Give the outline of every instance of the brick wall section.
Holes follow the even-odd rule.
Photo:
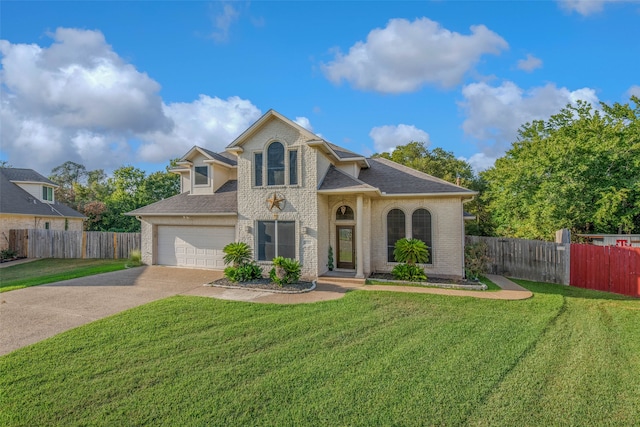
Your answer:
[[[18,215],[4,214],[0,216],[0,250],[8,249],[9,230],[14,229],[45,229],[45,223],[49,222],[51,230],[65,230],[65,219],[58,217],[38,217],[23,215]],[[83,231],[83,220],[76,218],[74,219],[68,218],[68,231]]]
[[[261,220],[270,221],[274,220],[273,213],[268,210],[266,201],[275,191],[286,196],[286,206],[278,215],[279,220],[296,222],[296,254],[302,265],[302,276],[307,279],[314,278],[318,275],[318,199],[316,195],[318,180],[316,150],[307,146],[305,136],[296,129],[278,120],[272,119],[246,141],[242,147],[244,151],[238,158],[238,236],[240,241],[247,242],[255,251],[257,243],[257,221]],[[274,141],[282,142],[286,149],[297,148],[300,167],[299,186],[273,186],[258,188],[252,187],[253,175],[253,154],[257,151],[263,151],[265,158],[268,145]],[[265,271],[270,269],[270,263],[263,263]],[[301,232],[306,228],[310,229],[308,235]]]
[[[462,204],[459,197],[444,197],[440,198],[408,199],[381,199],[373,201],[371,213],[371,234],[381,237],[375,239],[375,243],[372,247],[372,271],[390,271],[395,264],[387,262],[386,223],[386,216],[390,209],[398,208],[404,211],[405,215],[407,233],[410,233],[411,223],[411,216],[414,210],[420,208],[427,209],[432,215],[433,264],[425,266],[427,275],[458,277],[463,276],[463,237],[464,229],[462,225]]]

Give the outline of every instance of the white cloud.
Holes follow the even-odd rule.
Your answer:
[[[430,142],[430,138],[428,133],[412,125],[400,124],[398,125],[388,125],[372,128],[369,134],[369,136],[373,139],[375,151],[379,153],[391,151],[400,145],[405,145],[413,141],[425,143],[425,146],[428,146]]]
[[[610,3],[635,2],[639,0],[558,0],[561,6],[566,10],[571,12],[574,11],[584,16],[594,14],[602,11],[605,4]]]
[[[542,60],[528,53],[526,59],[518,60],[517,65],[518,69],[523,70],[527,72],[531,72],[536,69],[542,67]]]
[[[627,91],[626,95],[629,97],[633,96],[640,97],[640,86],[638,85],[632,85]]]
[[[462,92],[464,101],[460,104],[466,116],[462,127],[466,134],[480,141],[489,143],[493,142],[497,143],[503,147],[516,140],[518,128],[525,123],[540,119],[546,119],[555,114],[568,104],[575,104],[577,100],[585,100],[595,105],[599,101],[593,89],[585,88],[572,91],[566,88],[559,88],[550,83],[541,87],[535,87],[525,91],[512,82],[507,81],[496,87],[483,82],[470,84],[463,87]]]
[[[359,41],[350,48],[347,54],[338,51],[334,60],[327,64],[322,64],[323,72],[328,79],[336,84],[345,80],[358,89],[389,93],[414,92],[426,83],[447,88],[459,84],[466,73],[471,70],[483,54],[498,54],[509,46],[504,39],[483,25],[470,26],[471,34],[465,35],[445,29],[439,23],[423,17],[412,22],[404,19],[391,19],[385,28],[376,28],[369,33],[366,42]]]
[[[52,33],[53,43],[48,48],[32,44],[13,44],[6,40],[0,40],[2,96],[0,106],[2,153],[13,166],[33,168],[46,175],[52,168],[68,160],[84,164],[89,169],[101,168],[111,170],[125,163],[134,163],[139,161],[166,162],[171,158],[184,154],[191,146],[198,144],[213,150],[220,150],[260,116],[260,110],[249,101],[234,97],[224,100],[203,95],[192,103],[164,103],[159,95],[160,85],[146,74],[139,71],[131,64],[125,62],[106,42],[102,32],[61,28]]]
[[[294,121],[294,122],[307,130],[311,132],[313,132],[313,127],[310,122],[310,120],[306,117],[296,117]]]
[[[158,131],[139,136],[144,142],[138,152],[140,159],[149,162],[160,162],[182,155],[195,144],[214,151],[220,151],[261,116],[261,111],[249,101],[236,97],[231,97],[226,100],[200,95],[199,99],[190,103],[172,103],[164,106],[165,114],[172,119],[175,124],[171,132]]]
[[[470,158],[460,157],[460,159],[468,162],[476,173],[483,171],[488,169],[494,165],[498,157],[493,157],[481,152],[473,154]]]
[[[216,42],[221,43],[228,41],[230,26],[238,20],[240,12],[229,3],[221,3],[222,11],[214,16],[212,19],[214,30],[211,34],[211,36]]]

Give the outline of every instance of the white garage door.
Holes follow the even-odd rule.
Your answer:
[[[222,249],[229,243],[233,242],[235,238],[235,231],[234,227],[172,226],[158,226],[158,251],[157,264],[164,265],[218,269],[224,269]]]

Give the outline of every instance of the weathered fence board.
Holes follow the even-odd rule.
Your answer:
[[[630,296],[640,297],[640,248],[607,246],[599,246],[580,244],[571,244],[571,277],[570,284],[573,286],[622,294]]]
[[[490,274],[498,274],[521,279],[551,283],[569,284],[569,250],[568,245],[532,240],[475,236],[466,236],[466,244],[471,244],[482,242],[487,246],[487,255],[491,260],[488,269]]]
[[[33,258],[92,258],[115,259],[127,259],[130,255],[131,251],[140,249],[141,243],[140,233],[87,232],[37,229],[28,230],[10,230],[9,247],[17,252],[19,256]]]

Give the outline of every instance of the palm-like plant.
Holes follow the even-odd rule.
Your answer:
[[[403,238],[396,242],[394,250],[394,257],[397,262],[404,262],[410,265],[413,265],[417,263],[426,263],[429,259],[429,252],[425,243],[418,239],[411,239]]]
[[[250,247],[247,243],[243,242],[232,242],[225,246],[223,249],[224,256],[223,259],[225,265],[233,264],[231,265],[236,268],[249,262],[252,258],[252,251]]]

